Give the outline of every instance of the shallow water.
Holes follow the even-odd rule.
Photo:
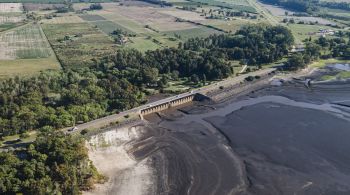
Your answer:
[[[350,71],[350,64],[331,64],[326,66],[329,68],[336,69],[342,71]]]

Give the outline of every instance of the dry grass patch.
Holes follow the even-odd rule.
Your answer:
[[[75,3],[73,4],[73,8],[76,12],[77,11],[85,9],[88,9],[90,7],[91,3]]]
[[[23,4],[24,10],[29,11],[33,11],[48,10],[52,10],[66,6],[63,4],[56,4],[40,3],[41,4],[35,3],[25,3]]]
[[[51,58],[31,59],[27,59],[5,60],[0,60],[0,79],[16,76],[29,76],[37,74],[41,71],[46,70],[58,70],[61,68],[55,57],[49,57]]]

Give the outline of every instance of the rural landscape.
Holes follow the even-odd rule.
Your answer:
[[[78,0],[0,0],[0,194],[68,194],[99,195],[103,194],[132,195],[174,194],[205,195],[247,194],[286,195],[350,194],[350,149],[350,1],[346,0]]]

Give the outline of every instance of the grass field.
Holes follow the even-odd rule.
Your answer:
[[[99,15],[84,14],[84,15],[79,16],[86,21],[101,21],[106,20],[105,18]]]
[[[117,29],[121,29],[129,33],[134,33],[134,31],[129,28],[126,27],[110,20],[108,20],[104,17],[99,15],[90,15],[86,14],[84,15],[80,15],[80,17],[86,21],[91,23],[92,25],[97,27],[107,34],[109,34],[115,30]]]
[[[297,42],[299,42],[310,37],[314,38],[318,38],[320,36],[312,33],[315,33],[319,31],[319,29],[326,29],[324,28],[336,30],[336,29],[330,27],[326,27],[322,25],[313,25],[295,24],[288,24],[288,26],[291,30],[293,33],[295,37]]]
[[[152,39],[148,39],[143,37],[134,37],[136,38],[131,38],[132,42],[133,43],[128,43],[126,46],[126,48],[131,48],[139,50],[143,52],[147,51],[148,50],[154,50],[159,48],[160,46],[152,41]]]
[[[188,29],[185,30],[169,31],[165,33],[173,36],[178,35],[180,36],[182,40],[186,40],[190,38],[199,37],[206,37],[212,34],[218,34],[222,32],[216,31],[216,30],[205,27],[200,27],[196,28]]]
[[[214,6],[219,7],[232,9],[238,11],[242,11],[247,12],[256,13],[256,9],[249,4],[246,0],[238,0],[234,1],[226,0],[191,0],[189,1],[194,2],[206,5]]]
[[[94,58],[98,58],[104,56],[113,52],[117,49],[112,39],[98,29],[87,23],[66,23],[64,24],[43,24],[43,29],[50,42],[53,47],[58,58],[62,65],[66,68],[71,68],[88,66],[92,64]]]
[[[40,71],[47,70],[58,70],[61,68],[57,60],[54,56],[52,56],[48,58],[30,59],[26,59],[6,60],[0,60],[0,79],[16,76],[16,75],[21,76],[30,76],[39,73]]]

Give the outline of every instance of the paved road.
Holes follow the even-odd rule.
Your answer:
[[[98,119],[82,124],[76,126],[79,130],[93,128],[97,128],[105,126],[112,122],[114,122],[118,119],[124,118],[124,116],[128,115],[132,115],[139,114],[141,110],[154,106],[159,105],[170,102],[171,101],[183,98],[193,94],[200,93],[205,95],[209,92],[216,90],[221,86],[224,87],[237,84],[243,81],[246,77],[250,76],[254,76],[265,75],[271,72],[277,70],[274,68],[267,68],[269,69],[265,69],[238,76],[234,77],[231,77],[219,82],[193,90],[189,92],[184,93],[174,96],[170,97],[140,106],[120,113],[111,115]]]

